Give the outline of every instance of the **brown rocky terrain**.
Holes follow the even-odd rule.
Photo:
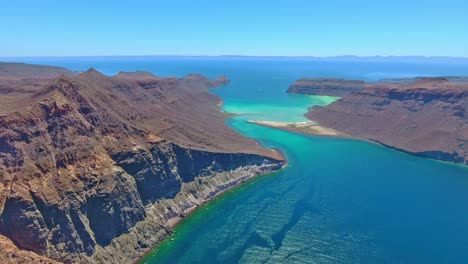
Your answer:
[[[364,89],[366,84],[364,81],[356,80],[351,80],[332,78],[304,78],[296,81],[289,87],[286,92],[291,93],[309,95],[323,95],[341,97],[352,92]]]
[[[282,156],[276,151],[264,149],[253,141],[239,135],[225,125],[223,115],[216,106],[219,98],[207,91],[229,82],[224,76],[214,80],[198,75],[189,75],[183,78],[160,78],[145,72],[121,73],[111,78],[91,69],[79,75],[60,68],[49,68],[40,71],[41,66],[21,65],[21,70],[28,74],[4,74],[0,80],[0,240],[2,245],[0,263],[29,262],[50,263],[54,260],[67,263],[131,263],[143,253],[169,234],[174,223],[193,209],[227,189],[260,174],[281,168],[285,164]],[[7,63],[2,63],[2,68],[9,67]]]
[[[2,264],[19,264],[30,263],[51,264],[60,263],[43,256],[41,256],[31,251],[24,250],[18,249],[16,245],[9,239],[1,235],[0,236],[0,260]]]
[[[441,78],[424,78],[389,80],[375,83],[366,83],[364,89],[351,92],[328,106],[322,107],[312,107],[306,116],[310,119],[325,127],[331,128],[349,135],[378,142],[387,146],[419,156],[431,158],[458,163],[468,164],[468,120],[466,114],[468,107],[468,85],[465,78]],[[331,94],[323,93],[325,95],[336,95],[332,90]]]

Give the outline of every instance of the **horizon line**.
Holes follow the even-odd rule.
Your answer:
[[[61,56],[51,55],[29,56],[0,56],[0,59],[12,59],[19,58],[17,59],[33,58],[31,59],[38,58],[105,58],[128,57],[141,57],[139,58],[148,57],[203,57],[220,58],[224,57],[239,58],[307,58],[322,59],[345,58],[424,58],[428,59],[432,58],[461,59],[468,59],[468,57],[460,56],[431,55],[368,55],[364,56],[356,55],[336,55],[326,56],[304,55],[233,55],[226,54],[222,55],[65,55]]]

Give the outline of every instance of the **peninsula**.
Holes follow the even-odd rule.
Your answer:
[[[417,78],[386,80],[377,82],[351,81],[340,79],[301,79],[289,87],[287,93],[296,93],[310,95],[327,95],[334,96],[341,95],[342,98],[326,106],[313,106],[306,115],[316,125],[354,137],[374,141],[395,149],[419,156],[457,163],[468,164],[468,120],[466,115],[468,108],[468,87],[467,78],[461,77],[421,77]],[[312,129],[308,133],[315,134]]]
[[[195,74],[179,78],[160,78],[146,72],[123,72],[111,77],[92,69],[79,73],[56,67],[11,63],[0,63],[0,246],[2,263],[24,263],[29,262],[52,263],[131,263],[138,259],[142,254],[171,233],[173,225],[190,211],[224,191],[257,175],[280,169],[286,164],[280,153],[260,147],[255,141],[239,135],[224,124],[224,116],[217,106],[219,98],[208,91],[230,82],[224,75],[214,80]]]

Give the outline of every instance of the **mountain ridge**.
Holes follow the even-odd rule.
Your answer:
[[[254,141],[239,135],[225,125],[223,115],[216,106],[219,99],[208,91],[228,82],[227,78],[209,79],[200,75],[193,75],[183,78],[157,78],[148,74],[132,76],[107,76],[91,69],[79,74],[62,74],[60,70],[51,76],[42,76],[38,86],[27,86],[21,92],[23,78],[12,83],[8,80],[0,80],[0,86],[15,87],[0,95],[8,99],[19,97],[26,103],[12,107],[2,107],[0,121],[0,234],[11,240],[23,256],[27,250],[60,262],[102,263],[131,262],[170,233],[174,222],[179,220],[189,211],[226,190],[259,174],[279,169],[286,163],[280,153],[262,148]],[[149,235],[145,241],[136,238]],[[0,256],[7,261],[12,261],[8,256]]]

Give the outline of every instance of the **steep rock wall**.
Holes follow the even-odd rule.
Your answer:
[[[468,107],[468,89],[458,88],[440,88],[430,89],[418,87],[412,88],[393,88],[377,87],[354,92],[327,106],[311,108],[307,117],[323,125],[354,136],[375,141],[390,147],[397,149],[419,156],[458,163],[468,163],[468,121],[466,114]]]
[[[219,146],[231,139],[243,147],[253,143],[225,129],[221,118],[205,122],[214,126],[220,135],[216,135],[216,145],[212,144],[208,150],[187,146],[192,144],[203,148],[203,140],[209,141],[210,128],[199,127],[197,120],[204,118],[181,107],[172,100],[159,100],[149,94],[134,80],[110,78],[92,70],[76,78],[60,77],[30,97],[32,104],[13,111],[4,111],[0,118],[0,235],[21,251],[33,251],[27,257],[40,255],[66,263],[110,263],[133,262],[145,251],[169,234],[174,222],[184,216],[190,210],[229,188],[256,175],[282,168],[284,160],[270,157],[278,155],[256,146],[251,148],[255,154],[221,151],[232,148],[227,144],[222,150]],[[190,75],[187,80],[170,79],[158,84],[166,94],[165,82],[170,83],[171,98],[212,98],[206,91],[212,84],[203,77]],[[195,139],[187,137],[180,141],[188,144],[184,146],[159,136],[164,133],[186,136],[191,131],[203,131]],[[146,106],[139,109],[135,98],[151,100]],[[206,109],[201,103],[196,107],[208,113],[212,108]],[[190,122],[185,122],[185,114],[192,114]],[[151,119],[158,109],[165,109],[157,114],[157,119]],[[139,126],[142,120],[146,120],[145,126]],[[184,83],[179,88],[178,82]]]

